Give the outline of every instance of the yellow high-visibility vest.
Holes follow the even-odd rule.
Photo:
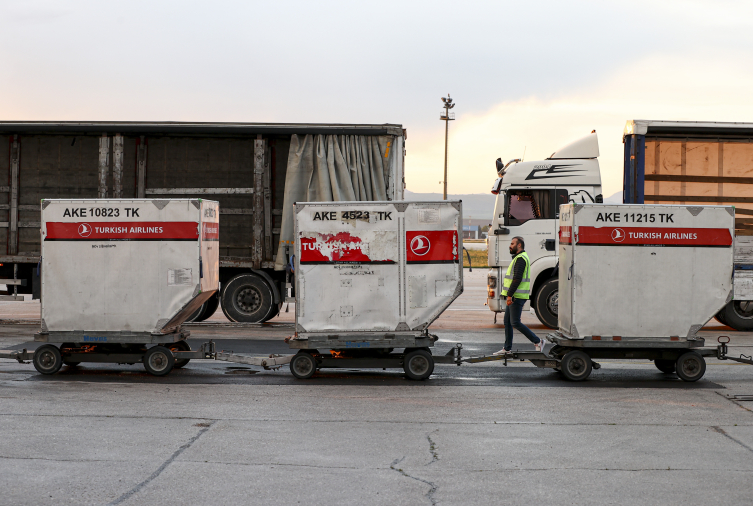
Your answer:
[[[525,267],[523,277],[515,292],[511,297],[515,298],[527,300],[530,298],[530,259],[525,251],[516,256],[510,264],[504,279],[502,293],[503,297],[507,297],[507,292],[513,280],[513,268],[518,258],[523,258],[525,262]]]

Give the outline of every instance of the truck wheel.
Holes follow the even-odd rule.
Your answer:
[[[165,347],[173,351],[191,351],[190,345],[184,340],[170,343]],[[174,359],[174,368],[182,368],[190,362],[190,359]]]
[[[261,278],[253,274],[240,274],[231,279],[224,287],[221,297],[221,304],[224,314],[233,322],[261,323],[269,319],[273,306],[273,293],[271,287]]]
[[[704,375],[706,368],[706,364],[704,359],[700,354],[691,351],[685,353],[678,358],[676,364],[676,373],[683,381],[692,382],[699,380]]]
[[[63,364],[62,357],[59,349],[51,344],[47,344],[38,348],[35,352],[33,358],[33,362],[34,366],[39,373],[47,375],[51,375],[57,373],[61,368]]]
[[[433,373],[434,363],[431,353],[425,350],[419,349],[407,353],[404,358],[404,370],[407,377],[413,380],[423,380],[428,378]]]
[[[202,307],[203,308],[202,312],[195,321],[200,322],[204,321],[214,315],[218,308],[220,303],[220,297],[218,293],[208,299]]]
[[[173,369],[175,362],[174,356],[170,350],[163,346],[159,345],[148,349],[144,356],[143,363],[146,371],[155,376],[163,376],[168,374]]]
[[[667,374],[674,373],[676,369],[676,361],[671,360],[667,359],[655,359],[654,362],[655,366],[662,372]]]
[[[726,306],[724,308],[717,313],[714,318],[720,323],[725,326],[729,326],[726,322],[725,317],[724,319],[724,314]]]
[[[592,362],[590,357],[585,352],[577,350],[566,353],[561,362],[561,372],[569,381],[581,381],[586,379],[591,374],[592,368]]]
[[[299,351],[290,362],[290,369],[292,374],[299,379],[307,379],[313,376],[317,368],[316,359],[311,354],[304,351]]]
[[[534,309],[541,322],[546,326],[552,329],[558,329],[558,278],[551,278],[542,285],[535,296]]]
[[[185,319],[184,323],[187,323],[201,321],[200,318],[203,313],[206,306],[206,302],[200,306],[197,310],[188,317]]]
[[[736,301],[734,300],[729,302],[721,312],[722,313],[725,324],[739,331],[746,331],[753,330],[753,301]]]

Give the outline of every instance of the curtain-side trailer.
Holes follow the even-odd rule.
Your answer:
[[[0,153],[0,178],[8,185],[0,185],[0,242],[7,246],[0,258],[0,284],[8,284],[3,300],[18,300],[23,293],[39,298],[40,230],[40,199],[89,198],[208,198],[220,202],[220,272],[221,292],[191,318],[198,321],[212,315],[219,304],[230,320],[242,322],[263,322],[277,315],[288,294],[287,266],[294,249],[294,202],[402,200],[404,191],[404,152],[405,130],[399,125],[130,122],[0,122],[0,144],[7,153]]]
[[[626,123],[623,137],[624,145],[624,163],[623,202],[627,204],[642,204],[735,205],[734,298],[716,316],[717,320],[739,330],[753,330],[753,123],[631,120]]]

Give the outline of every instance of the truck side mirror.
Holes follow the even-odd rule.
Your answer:
[[[498,158],[496,161],[496,168],[498,173],[504,169],[504,163],[503,163],[501,158]]]

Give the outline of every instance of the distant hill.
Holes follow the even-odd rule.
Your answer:
[[[493,216],[496,199],[495,195],[489,193],[487,194],[448,194],[448,200],[462,200],[463,204],[463,212],[464,222],[473,217],[474,222],[478,219],[491,221]],[[442,200],[442,193],[418,193],[405,190],[405,200],[425,201]]]

